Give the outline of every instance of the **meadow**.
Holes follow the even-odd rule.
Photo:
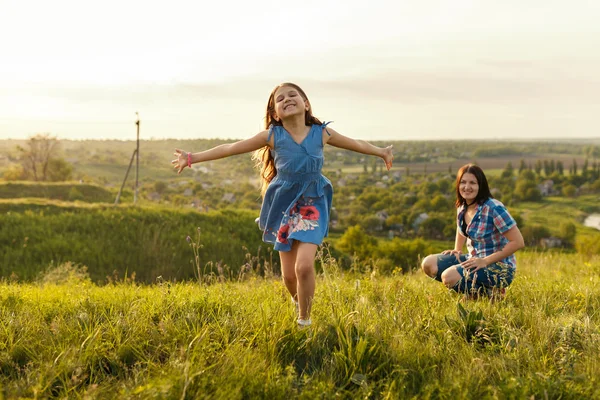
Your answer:
[[[545,251],[531,247],[518,253],[518,274],[504,301],[466,301],[420,273],[418,260],[428,252],[450,248],[447,237],[423,239],[415,230],[390,240],[386,230],[363,233],[372,249],[361,258],[342,249],[348,229],[333,229],[316,262],[317,288],[311,329],[297,329],[293,307],[280,280],[277,254],[263,244],[255,223],[259,202],[251,160],[246,156],[212,162],[185,175],[176,175],[167,167],[170,154],[164,148],[211,147],[213,141],[145,141],[142,145],[140,202],[132,205],[131,174],[119,206],[113,204],[132,150],[132,143],[115,141],[83,142],[62,143],[76,172],[73,181],[58,183],[2,182],[0,191],[0,398],[162,399],[333,398],[395,399],[496,398],[570,399],[600,398],[600,232],[582,225],[585,216],[599,212],[597,192],[516,202],[511,208],[520,219],[520,227],[544,226],[550,235],[560,236],[566,223],[573,223],[573,244]],[[480,142],[470,154],[459,154],[465,143],[407,142],[398,160],[396,180],[414,182],[394,189],[398,196],[384,205],[402,210],[395,220],[409,226],[411,203],[403,200],[407,191],[425,211],[434,211],[433,195],[452,191],[433,184],[464,161],[476,156],[492,174],[500,176],[507,161],[554,159],[582,163],[587,143],[526,143],[507,146]],[[387,190],[372,188],[377,165],[330,148],[325,169],[338,179],[349,178],[335,189],[353,199],[351,206],[373,210]],[[0,172],[14,161],[9,150],[16,141],[0,141]],[[225,196],[232,193],[237,200],[230,202]],[[445,212],[448,204],[437,199]]]
[[[487,300],[465,302],[419,272],[383,277],[375,272],[360,275],[342,271],[324,249],[318,258],[323,272],[319,275],[311,329],[297,329],[292,306],[279,279],[267,268],[261,275],[251,271],[235,280],[221,280],[215,275],[206,276],[198,283],[159,282],[148,286],[125,280],[102,286],[94,285],[82,270],[64,264],[36,283],[22,284],[0,283],[0,388],[5,398],[70,398],[143,399],[350,398],[381,399],[414,398],[490,399],[503,398],[560,399],[600,398],[600,259],[571,254],[523,252],[519,255],[519,272],[504,301],[493,303]]]

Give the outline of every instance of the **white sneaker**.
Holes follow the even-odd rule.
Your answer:
[[[308,327],[311,326],[312,322],[311,319],[300,319],[300,317],[297,321],[299,327],[302,328]]]

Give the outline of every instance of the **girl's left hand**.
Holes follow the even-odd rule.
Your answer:
[[[385,163],[386,167],[388,171],[391,169],[393,160],[393,145],[391,145],[383,149],[384,151],[382,157]]]
[[[176,149],[174,155],[177,158],[171,161],[172,165],[177,171],[179,175],[183,169],[187,166],[187,152],[184,151],[179,149]]]
[[[471,272],[475,272],[486,267],[488,265],[484,259],[475,257],[472,257],[461,263],[461,265],[464,269],[469,271]]]

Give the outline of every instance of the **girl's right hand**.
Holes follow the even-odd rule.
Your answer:
[[[175,153],[174,154],[177,158],[171,161],[172,164],[175,170],[176,168],[179,175],[183,169],[187,166],[188,166],[188,153],[184,151],[179,149],[175,149]]]
[[[391,169],[393,160],[394,159],[393,154],[393,145],[391,145],[383,149],[383,155],[382,157],[385,163],[386,167],[388,171]]]

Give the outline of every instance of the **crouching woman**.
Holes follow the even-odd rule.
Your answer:
[[[429,276],[443,283],[449,288],[457,292],[465,294],[470,298],[489,297],[493,299],[502,298],[507,287],[512,283],[516,270],[516,259],[513,253],[524,247],[524,241],[516,222],[502,203],[492,197],[487,180],[483,171],[478,165],[468,164],[460,168],[457,175],[456,186],[457,228],[454,249],[427,256],[422,263],[422,269]],[[461,254],[466,241],[468,254]]]

